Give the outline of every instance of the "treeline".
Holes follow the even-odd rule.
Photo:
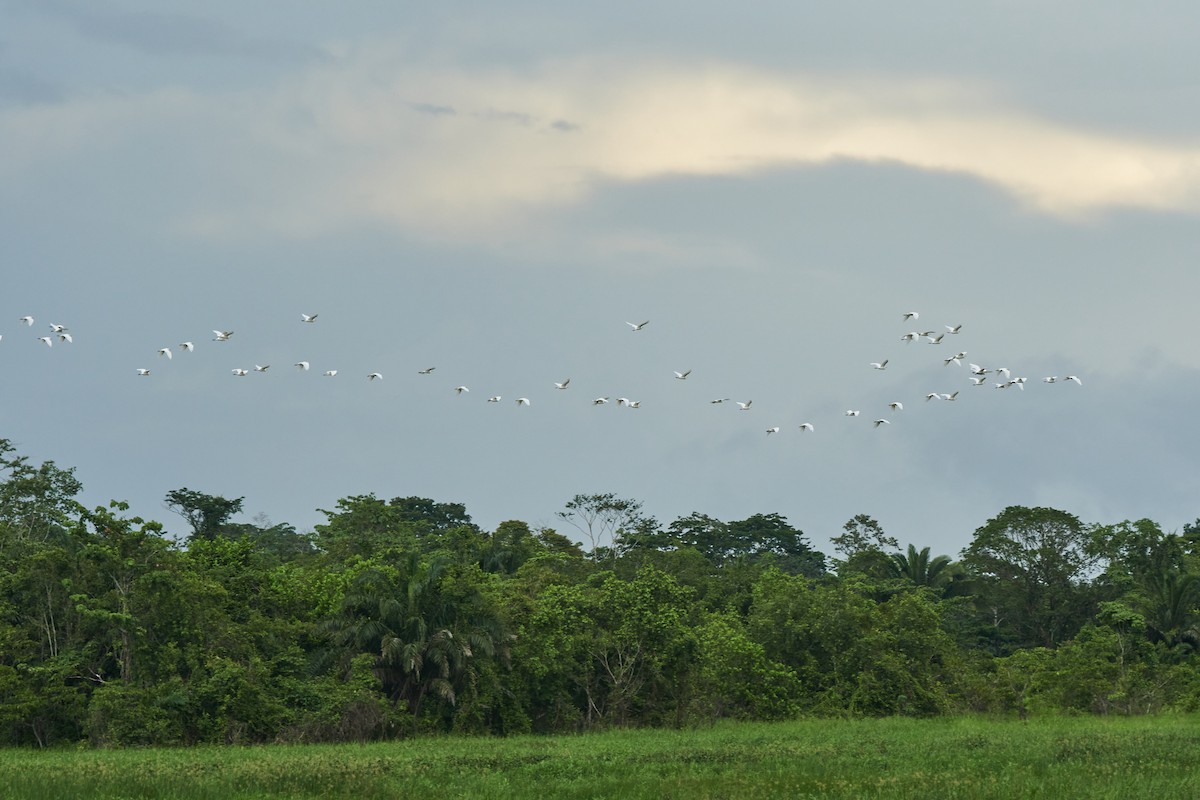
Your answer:
[[[827,558],[779,513],[728,522],[693,513],[665,525],[642,514],[640,503],[606,494],[575,496],[558,515],[560,531],[510,520],[487,532],[474,524],[462,505],[417,498],[346,497],[307,535],[286,524],[234,524],[243,502],[184,488],[168,493],[166,503],[186,524],[186,536],[167,536],[161,523],[128,516],[122,503],[88,510],[76,501],[82,487],[71,469],[31,463],[0,439],[0,746],[27,746],[360,741],[448,731],[488,734],[577,731],[619,726],[682,726],[723,718],[776,719],[802,715],[935,715],[967,711],[1019,715],[1044,712],[1137,714],[1200,708],[1200,523],[1169,534],[1149,520],[1092,526],[1056,509],[1009,507],[979,527],[958,560],[894,540],[865,514],[848,521]]]

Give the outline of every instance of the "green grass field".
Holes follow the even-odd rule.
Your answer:
[[[1031,798],[1190,799],[1200,797],[1200,717],[1175,716],[1136,718],[1052,718],[1026,722],[965,718],[722,724],[712,728],[685,731],[639,730],[572,736],[507,738],[425,738],[386,744],[173,749],[0,752],[0,797],[9,798],[363,798],[826,798]]]

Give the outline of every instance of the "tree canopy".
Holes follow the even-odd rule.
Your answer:
[[[630,725],[688,725],[721,718],[774,719],[801,714],[853,715],[1064,712],[1131,713],[1200,707],[1200,550],[1194,526],[1177,535],[1147,520],[1088,525],[1065,510],[1011,506],[979,526],[957,560],[916,542],[902,550],[872,517],[857,514],[831,542],[843,559],[827,560],[783,514],[766,511],[730,521],[694,511],[662,525],[633,500],[610,494],[577,494],[557,513],[564,530],[508,519],[489,532],[473,523],[463,504],[409,496],[352,495],[339,500],[312,533],[266,519],[239,520],[245,500],[183,488],[168,493],[165,505],[188,523],[188,536],[170,536],[161,523],[131,515],[123,502],[86,509],[74,470],[31,462],[0,439],[0,745],[32,746],[357,741],[450,731],[487,734],[591,730]]]

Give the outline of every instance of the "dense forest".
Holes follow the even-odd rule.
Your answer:
[[[608,494],[576,495],[558,514],[558,530],[514,520],[483,531],[460,505],[416,497],[351,496],[339,500],[310,534],[286,524],[235,523],[243,501],[183,488],[167,493],[165,506],[180,516],[174,537],[158,522],[132,517],[122,502],[89,510],[76,500],[83,488],[70,468],[34,463],[0,439],[0,745],[25,746],[364,741],[449,731],[486,734],[581,731],[623,726],[683,726],[724,718],[777,719],[798,716],[1085,713],[1134,714],[1200,709],[1200,522],[1169,533],[1150,520],[1086,525],[1068,511],[1010,506],[982,524],[957,559],[891,537],[866,514],[847,521],[829,556],[819,552],[781,514],[763,513],[731,522],[693,513],[664,525],[642,513],[640,502]]]

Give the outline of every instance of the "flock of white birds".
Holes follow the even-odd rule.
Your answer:
[[[970,386],[977,388],[988,386],[996,389],[1025,391],[1027,379],[1005,366],[989,367],[970,362],[966,350],[957,350],[941,360],[944,366],[965,369]],[[898,338],[905,345],[923,343],[929,345],[943,345],[962,332],[963,324],[942,325],[943,330],[910,330]],[[71,344],[74,340],[68,326],[51,322],[49,335],[33,337],[46,347]],[[895,400],[886,404],[887,412],[880,409],[880,416],[868,415],[874,428],[880,428],[893,422],[888,417],[904,411],[903,401]],[[157,349],[157,358],[172,361],[177,353],[181,355],[193,352],[197,345],[192,341],[184,341],[172,346],[164,346]],[[614,402],[616,406],[632,409],[641,409],[641,401],[623,397],[598,396],[591,400],[593,406],[602,406]],[[244,378],[252,373],[265,374],[272,368],[270,364],[232,367],[230,372],[233,377]],[[930,391],[923,396],[925,401],[954,402],[959,398],[960,390],[950,392]],[[1048,385],[1072,383],[1082,386],[1082,380],[1076,375],[1056,376],[1041,377],[1041,383]],[[709,400],[711,404],[735,403],[740,411],[752,411],[753,400],[740,401],[725,397]],[[233,330],[213,329],[212,342],[229,343],[234,335]],[[650,323],[650,319],[638,323],[626,322],[633,333],[641,333]],[[903,323],[916,323],[920,316],[915,310],[901,314]],[[878,371],[886,371],[890,358],[864,365]],[[299,319],[302,324],[316,324],[318,313],[303,313]],[[571,389],[571,377],[552,384],[555,390],[564,391]],[[817,426],[806,420],[797,426],[801,433],[815,432]],[[674,371],[674,380],[687,381],[694,370]],[[382,381],[384,377],[378,370],[364,374],[368,382]],[[151,378],[153,367],[136,367],[136,376]],[[471,391],[467,385],[456,385],[450,390],[461,397]],[[311,363],[305,359],[291,365],[297,370],[310,371]],[[436,367],[430,366],[415,371],[419,376],[433,376]],[[515,399],[516,406],[527,407],[531,405],[530,397],[522,396]],[[30,328],[35,324],[34,316],[26,315],[17,320]],[[861,409],[851,408],[844,412],[845,417],[855,418],[862,415]],[[325,378],[336,378],[339,373],[337,369],[328,369],[322,373]],[[783,427],[776,425],[766,428],[766,435],[780,433]],[[504,399],[499,395],[489,395],[487,403],[499,403]]]

